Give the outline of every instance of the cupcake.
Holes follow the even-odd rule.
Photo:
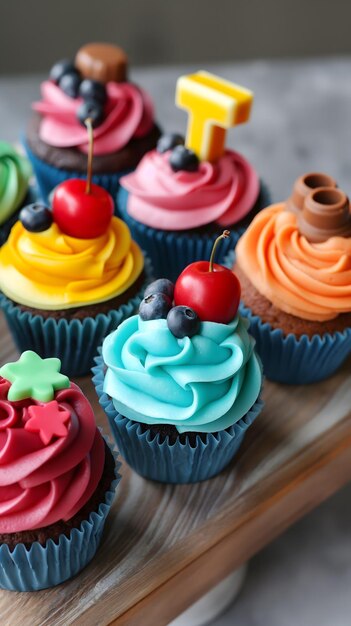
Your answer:
[[[29,186],[29,182],[31,175],[31,168],[27,159],[18,153],[18,152],[11,144],[4,141],[0,141],[0,246],[5,242],[13,225],[18,217],[18,213],[23,204],[29,201],[32,195]]]
[[[191,76],[183,76],[177,82],[177,103],[190,112],[186,142],[182,136],[174,133],[161,136],[156,148],[144,156],[135,171],[121,179],[121,188],[118,195],[118,210],[130,228],[134,238],[150,256],[157,277],[165,276],[174,281],[187,264],[194,260],[208,258],[220,227],[230,228],[231,234],[221,248],[219,260],[223,260],[257,212],[269,203],[269,196],[265,186],[261,184],[253,166],[238,152],[224,149],[225,132],[224,127],[228,128],[249,119],[253,95],[250,91],[218,78],[206,72],[199,72]],[[216,106],[224,108],[223,117],[216,126]],[[191,98],[195,96],[199,98],[192,104]],[[189,99],[184,101],[184,90]]]
[[[40,203],[35,203],[22,209],[19,220],[12,229],[9,239],[0,250],[0,305],[3,309],[16,343],[20,351],[32,349],[43,357],[57,356],[61,359],[63,372],[72,377],[89,373],[96,352],[104,337],[135,310],[142,298],[144,283],[149,279],[150,269],[139,247],[132,239],[127,225],[118,218],[113,216],[113,200],[109,193],[101,187],[92,183],[90,166],[87,181],[80,179],[69,179],[57,187],[53,196],[52,211]],[[91,134],[91,156],[93,150]]]
[[[240,295],[240,284],[234,274],[222,265],[200,261],[189,265],[179,277],[175,285],[166,279],[158,279],[147,288],[138,314],[125,321],[103,341],[102,356],[98,357],[93,379],[100,402],[106,413],[120,453],[134,470],[146,478],[167,483],[190,483],[205,480],[219,473],[233,458],[242,442],[246,431],[263,407],[259,397],[262,381],[260,363],[254,351],[254,342],[247,332],[247,324],[237,313]]]
[[[92,408],[81,389],[60,372],[60,360],[55,358],[41,359],[35,352],[27,351],[15,362],[0,367],[0,399],[1,409],[0,466],[1,496],[0,519],[0,588],[19,591],[32,591],[57,585],[78,573],[93,557],[100,542],[105,522],[119,478],[113,454],[97,428]]]
[[[311,173],[303,176],[296,181],[292,196],[285,202],[269,206],[256,217],[237,245],[234,270],[239,277],[242,287],[242,300],[241,313],[250,321],[250,331],[254,336],[267,378],[280,382],[296,384],[310,383],[327,378],[336,371],[351,352],[351,217],[349,200],[332,178],[323,174]]]
[[[63,60],[54,65],[47,80],[41,84],[41,100],[33,104],[34,113],[29,122],[24,143],[38,181],[43,200],[47,200],[52,189],[65,179],[84,177],[87,167],[88,144],[83,121],[89,116],[93,118],[96,156],[93,182],[103,187],[115,197],[121,175],[133,170],[147,151],[155,147],[160,132],[154,121],[153,105],[147,92],[127,80],[127,58],[123,50],[111,44],[95,43],[83,46],[78,52],[74,61]]]

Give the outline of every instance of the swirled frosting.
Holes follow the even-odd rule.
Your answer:
[[[128,211],[131,216],[140,222],[152,227],[167,230],[182,230],[194,228],[213,222],[223,226],[234,224],[244,218],[254,206],[259,194],[259,180],[254,169],[242,156],[235,152],[228,151],[215,163],[203,161],[196,172],[179,171],[174,173],[169,164],[170,152],[160,153],[155,150],[145,155],[135,171],[121,179],[121,183],[130,193],[128,200]]]
[[[105,108],[105,118],[101,125],[94,129],[94,155],[100,155],[116,152],[128,144],[131,139],[145,136],[153,128],[153,105],[146,92],[130,83],[120,83],[110,82],[106,85],[107,91],[107,102]],[[72,99],[68,96],[56,85],[49,81],[44,81],[41,86],[42,100],[33,104],[33,109],[40,113],[42,117],[39,134],[41,140],[51,146],[62,148],[76,148],[84,153],[88,153],[88,139],[86,129],[77,119],[77,110],[82,102],[81,98]]]
[[[306,320],[324,321],[332,319],[342,313],[351,312],[351,238],[334,236],[321,243],[310,243],[299,231],[296,215],[285,209],[285,203],[269,206],[259,213],[239,241],[236,250],[236,261],[258,291],[282,311]]]
[[[33,399],[11,402],[7,399],[10,383],[0,376],[0,533],[12,533],[44,527],[55,523],[60,520],[69,520],[85,505],[95,491],[102,475],[105,459],[104,441],[96,427],[93,411],[89,403],[78,387],[71,382],[70,388],[56,392],[55,397],[59,410],[69,412],[66,435],[54,437],[49,444],[44,444],[38,432],[32,432],[25,427],[30,418],[30,408],[46,405]]]
[[[47,230],[38,233],[28,232],[19,221],[14,226],[8,240],[0,250],[0,289],[10,298],[20,304],[44,310],[66,309],[106,301],[126,291],[136,280],[142,272],[144,262],[141,250],[131,238],[129,229],[120,219],[113,217],[109,228],[105,234],[95,239],[78,239],[63,234],[55,223]]]
[[[31,175],[31,168],[28,160],[17,152],[12,145],[6,142],[0,141],[0,227],[8,219],[12,216],[15,211],[20,207],[28,191],[29,180]]]
[[[173,424],[180,434],[187,431],[204,432],[214,432],[227,428],[242,418],[255,403],[261,389],[261,372],[259,363],[253,349],[253,339],[248,335],[246,323],[238,316],[228,325],[210,322],[202,322],[199,334],[181,339],[176,338],[169,329],[165,319],[144,321],[138,316],[133,316],[120,325],[118,329],[105,339],[102,353],[107,369],[103,388],[112,399],[118,412],[129,419],[148,424]]]

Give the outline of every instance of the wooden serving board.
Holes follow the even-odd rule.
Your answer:
[[[76,578],[53,589],[34,593],[19,593],[0,591],[0,626],[69,626],[74,623],[89,626],[164,626],[232,571],[302,516],[332,494],[351,478],[351,360],[340,372],[328,381],[305,387],[284,386],[266,382],[264,394],[266,405],[262,414],[249,430],[241,450],[234,463],[215,479],[192,486],[167,486],[141,479],[124,464],[118,495],[107,522],[103,543],[94,560]],[[2,317],[0,320],[0,363],[16,358],[17,354]],[[107,422],[98,404],[91,380],[87,377],[77,381],[84,390],[95,408],[98,423],[108,430]]]

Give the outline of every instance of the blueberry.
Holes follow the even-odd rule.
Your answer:
[[[106,88],[104,84],[98,81],[90,79],[84,79],[81,83],[79,89],[79,96],[86,100],[99,102],[103,105],[105,104],[107,99],[107,95]]]
[[[139,314],[142,320],[146,321],[156,319],[165,319],[172,305],[170,298],[166,295],[161,293],[152,293],[145,297],[142,301],[139,308]]]
[[[104,112],[103,105],[96,101],[84,101],[79,105],[77,112],[77,117],[81,124],[85,126],[85,120],[90,117],[92,121],[92,126],[95,128],[101,124],[104,118]]]
[[[63,59],[54,64],[50,71],[49,78],[52,81],[56,84],[58,84],[63,75],[69,73],[75,72],[76,70],[72,61],[68,59]]]
[[[167,151],[172,150],[175,146],[184,144],[184,138],[182,135],[175,133],[170,133],[166,134],[163,134],[159,139],[157,143],[157,150],[159,153],[163,153]]]
[[[37,202],[32,204],[28,205],[22,209],[19,215],[19,218],[23,226],[27,231],[32,232],[41,232],[46,230],[50,227],[53,222],[53,218],[51,210],[43,204]]]
[[[200,320],[196,312],[192,308],[182,305],[171,308],[167,316],[167,322],[169,329],[175,337],[179,338],[190,337],[198,333],[200,326]]]
[[[73,70],[68,73],[65,73],[60,79],[58,85],[62,90],[65,94],[72,98],[76,98],[78,95],[79,88],[81,81],[80,75],[77,70]]]
[[[170,280],[166,279],[160,278],[151,283],[146,289],[144,294],[144,298],[151,294],[156,293],[161,293],[167,295],[171,301],[173,300],[174,290],[174,284]]]
[[[170,165],[172,170],[176,172],[182,170],[190,172],[194,172],[198,170],[199,164],[199,160],[196,154],[191,150],[181,145],[177,145],[172,151],[169,160]]]

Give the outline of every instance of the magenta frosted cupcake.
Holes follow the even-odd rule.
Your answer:
[[[32,164],[44,201],[56,185],[70,177],[84,177],[87,167],[88,144],[83,120],[90,116],[94,122],[95,157],[93,182],[102,186],[115,197],[121,175],[134,169],[144,154],[155,146],[160,133],[154,121],[153,105],[148,93],[127,79],[127,57],[121,49],[109,44],[87,44],[78,51],[74,62],[65,60],[54,65],[47,80],[41,84],[41,100],[33,104],[34,112],[29,122],[24,141],[27,152]]]
[[[122,217],[128,224],[135,238],[151,257],[157,275],[174,279],[189,262],[209,256],[219,228],[230,228],[232,234],[221,250],[220,261],[231,250],[256,213],[269,203],[269,195],[252,165],[238,152],[224,149],[224,140],[220,148],[215,143],[215,153],[211,143],[205,150],[191,135],[190,123],[186,140],[179,134],[162,135],[156,149],[145,155],[134,172],[122,178],[118,199],[118,209]],[[253,95],[248,91],[204,72],[191,76],[190,93],[194,83],[194,77],[211,81],[210,95],[201,93],[201,98],[218,98],[218,92],[223,86],[230,91],[229,104],[236,103],[238,111],[226,124],[230,126],[248,120]],[[181,95],[182,81],[190,77],[180,77],[178,84],[178,103],[183,106]],[[203,136],[206,129],[204,125]]]
[[[32,591],[56,585],[78,573],[93,557],[100,542],[105,522],[119,477],[114,456],[97,427],[92,407],[80,389],[60,372],[60,360],[55,358],[42,359],[33,351],[23,353],[18,361],[0,367],[0,399],[1,413],[0,436],[0,588],[19,591]]]

